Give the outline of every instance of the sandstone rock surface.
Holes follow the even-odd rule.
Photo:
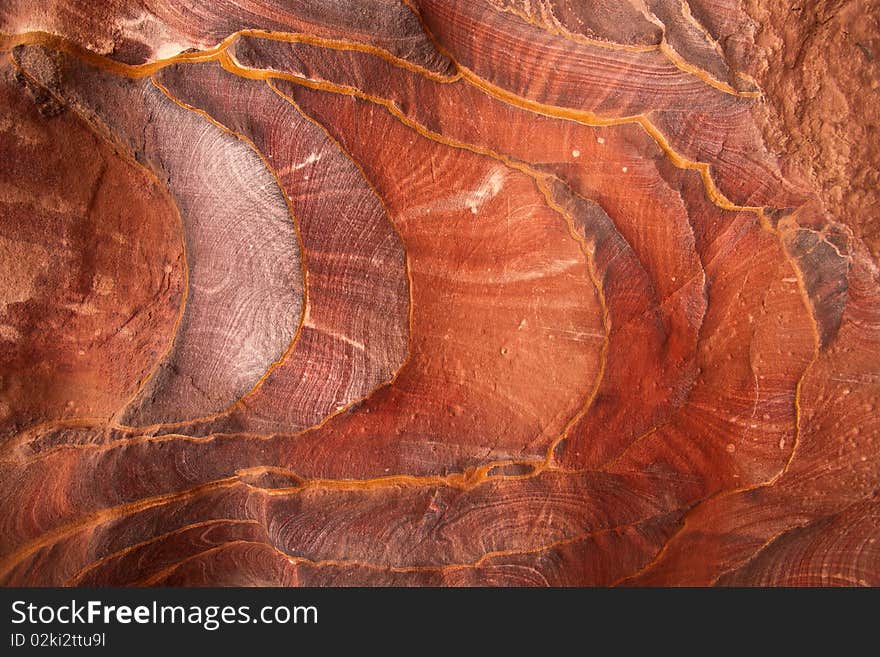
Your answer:
[[[796,7],[753,0],[659,0],[581,3],[564,0],[225,0],[8,1],[0,9],[0,499],[0,583],[7,585],[880,585],[880,293],[876,131],[880,16],[874,0],[811,0]]]

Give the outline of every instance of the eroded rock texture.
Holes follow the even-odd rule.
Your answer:
[[[9,1],[0,6],[0,205],[0,583],[12,585],[880,585],[880,276],[877,269],[876,104],[877,12],[871,1],[805,3],[794,15],[776,4],[730,0],[579,2],[564,0],[224,0]]]

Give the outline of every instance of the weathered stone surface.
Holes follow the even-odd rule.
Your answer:
[[[14,2],[0,8],[0,42],[5,54],[0,92],[0,255],[0,505],[0,582],[9,585],[879,585],[880,277],[877,270],[874,31],[854,18],[863,3],[814,2],[801,13],[739,0],[653,0],[635,3],[502,0],[131,2]]]

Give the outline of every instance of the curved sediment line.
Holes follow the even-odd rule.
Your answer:
[[[295,237],[300,256],[300,267],[303,284],[302,301],[300,315],[295,332],[286,349],[278,359],[271,363],[251,389],[241,395],[224,410],[203,416],[182,421],[149,425],[151,429],[185,427],[193,424],[211,421],[228,415],[246,399],[260,389],[272,371],[285,362],[299,340],[309,305],[307,253],[302,239],[300,223],[294,212],[290,199],[275,169],[250,138],[229,128],[216,120],[208,113],[183,102],[175,96],[151,74],[150,82],[172,102],[180,107],[200,116],[213,125],[243,142],[259,157],[265,167],[273,177],[279,190],[285,201],[294,230]],[[121,429],[130,429],[141,432],[144,427],[118,423],[118,415],[114,426]],[[120,414],[126,409],[124,406]]]
[[[490,157],[532,178],[537,188],[544,197],[547,205],[559,215],[565,223],[570,236],[578,245],[585,257],[588,273],[597,295],[600,304],[604,332],[603,343],[600,353],[600,366],[594,383],[581,409],[567,422],[560,435],[552,440],[544,460],[529,476],[536,476],[552,464],[554,451],[573,426],[588,410],[598,392],[604,373],[610,339],[610,317],[601,282],[598,277],[592,249],[577,232],[571,219],[561,207],[553,201],[548,189],[542,181],[543,176],[525,166],[513,166],[511,161],[489,151],[479,153],[476,149],[464,147],[452,141],[438,140],[439,135],[421,127],[417,132],[421,135],[445,145],[463,148],[475,154]],[[282,92],[267,79],[267,85],[280,96],[298,108],[303,115],[313,121],[315,120],[306,114],[292,98]],[[240,66],[229,57],[227,53],[221,58],[223,65]],[[315,121],[341,149],[341,144],[319,123]],[[514,462],[500,464],[496,462],[486,472],[499,465],[513,465]],[[403,115],[391,112],[399,121]],[[531,464],[531,461],[520,461],[515,464]],[[366,180],[366,174],[357,162],[354,163],[360,168]],[[390,105],[379,103],[390,111]],[[418,124],[404,123],[410,128]]]
[[[130,425],[118,423],[118,418],[145,387],[173,349],[176,333],[185,308],[185,302],[181,302],[181,309],[169,347],[140,385],[136,394],[115,415],[113,420],[108,424],[105,418],[99,418],[99,423],[114,429],[147,433],[186,427],[219,419],[226,416],[243,405],[248,398],[258,391],[272,372],[283,363],[295,348],[302,330],[308,307],[308,275],[306,262],[307,254],[303,243],[299,222],[293,211],[291,202],[277,173],[250,138],[221,124],[206,112],[182,102],[151,75],[149,81],[172,102],[184,109],[196,113],[217,127],[248,145],[259,157],[267,169],[274,177],[277,185],[288,206],[301,256],[301,268],[303,276],[303,304],[296,332],[281,357],[270,365],[267,370],[253,386],[225,409],[219,412],[175,422],[156,423],[148,425]],[[408,297],[409,298],[407,356],[389,380],[381,382],[364,395],[353,400],[324,417],[320,422],[297,431],[292,435],[298,435],[319,428],[332,418],[347,411],[353,406],[362,403],[382,388],[392,383],[409,360],[412,350],[411,339],[413,319],[412,276],[405,244],[397,228],[391,223],[391,228],[397,235],[404,252]],[[384,202],[369,182],[360,166],[354,163],[387,215]],[[205,58],[186,60],[201,62],[215,61],[225,53],[218,51]],[[83,115],[76,106],[71,108],[95,131],[87,116]],[[163,62],[157,70],[179,62],[175,57]],[[41,426],[66,426],[68,421],[56,422],[49,421]],[[65,101],[53,91],[32,80],[36,84],[63,102]],[[100,58],[99,68],[105,71],[109,60]],[[22,441],[7,441],[4,446],[8,449]],[[71,418],[71,425],[76,426],[83,418]],[[317,125],[326,133],[322,126],[304,115],[306,119]],[[95,132],[110,144],[106,136]],[[329,138],[341,149],[338,143],[328,134]],[[93,446],[80,444],[80,449]],[[25,433],[32,433],[34,428],[29,428]],[[301,110],[295,107],[302,114]]]
[[[460,75],[445,76],[395,55],[379,47],[353,41],[327,38],[304,32],[283,32],[255,29],[244,29],[232,33],[210,48],[192,52],[183,52],[170,57],[157,59],[145,64],[126,64],[98,54],[62,36],[41,31],[26,32],[17,34],[0,34],[0,51],[11,50],[16,47],[37,45],[67,52],[82,61],[129,78],[137,79],[149,76],[170,65],[180,63],[191,63],[208,61],[232,45],[242,36],[268,40],[298,43],[341,51],[361,52],[375,56],[395,66],[423,76],[438,83],[450,83],[458,80]]]
[[[723,57],[724,53],[715,37],[710,32],[693,14],[689,4],[688,0],[679,0],[680,11],[681,15],[703,35],[707,43],[712,46],[717,53]]]
[[[620,533],[638,526],[664,514],[657,514],[622,524],[591,530],[546,543],[530,547],[488,551],[473,561],[444,564],[428,564],[408,566],[385,564],[352,559],[315,559],[289,554],[271,543],[244,539],[236,539],[192,554],[143,579],[138,585],[145,585],[159,580],[188,562],[227,549],[230,545],[249,544],[263,546],[278,554],[293,565],[305,565],[317,568],[328,567],[347,568],[351,567],[403,574],[425,572],[449,572],[483,567],[490,560],[539,554],[544,552],[601,536]],[[139,549],[198,527],[225,524],[253,524],[262,527],[262,523],[249,519],[222,518],[184,526],[117,551],[88,564],[67,581],[73,586],[82,576],[108,562]],[[511,564],[499,563],[494,565],[498,567]]]
[[[803,528],[807,528],[826,521],[836,519],[856,507],[875,500],[880,496],[880,489],[861,499],[853,501],[836,510],[793,525],[774,534],[759,546],[746,558],[724,570],[711,581],[710,586],[717,586],[719,580],[726,575],[730,574],[747,567],[760,557],[765,550],[785,535]],[[870,586],[872,585],[862,581],[853,583],[862,586]],[[840,577],[838,573],[830,577]]]
[[[222,478],[187,489],[104,508],[48,531],[0,559],[0,582],[8,575],[16,566],[42,549],[51,547],[81,531],[91,529],[107,523],[123,519],[136,513],[180,501],[189,501],[214,491],[242,487],[268,497],[296,494],[313,487],[308,485],[284,489],[268,489],[246,484],[237,473],[235,476]],[[487,559],[500,556],[539,552],[596,535],[617,531],[643,523],[661,514],[656,514],[628,523],[594,530],[542,545],[490,552],[482,555],[474,562],[431,566],[393,566],[368,562],[343,560],[318,562],[327,565],[360,566],[408,572],[428,569],[467,568],[479,565]],[[77,572],[82,572],[98,562],[103,562],[194,526],[218,523],[226,520],[230,522],[263,524],[252,518],[223,518],[191,524],[127,547],[83,567]],[[349,487],[336,480],[320,480],[316,486],[334,490],[360,490],[374,488],[369,482],[353,482]],[[468,491],[497,477],[485,477],[462,490]],[[259,467],[240,471],[244,474],[265,470]],[[505,476],[509,480],[529,478],[528,476]],[[307,559],[284,554],[288,557],[312,563]]]
[[[216,57],[238,38],[238,33],[234,33],[224,39],[215,47],[195,52],[185,52],[168,58],[160,59],[150,63],[138,65],[124,64],[96,53],[72,41],[60,36],[40,31],[17,34],[0,34],[0,50],[11,50],[20,46],[40,46],[64,52],[88,64],[127,78],[136,79],[147,77],[164,67],[177,63],[208,61]]]
[[[474,569],[484,567],[488,561],[510,556],[514,557],[538,554],[579,542],[610,534],[617,534],[649,521],[658,516],[651,516],[627,523],[586,532],[532,547],[490,551],[483,554],[473,561],[434,565],[430,564],[406,566],[385,564],[349,559],[316,560],[289,554],[269,543],[242,539],[227,542],[222,545],[210,548],[189,556],[140,581],[136,586],[150,586],[188,562],[206,556],[220,552],[234,545],[250,544],[265,547],[281,556],[292,565],[305,565],[316,568],[336,567],[341,568],[360,568],[400,574],[433,572],[440,573]],[[493,565],[497,567],[514,564],[498,563]]]
[[[689,526],[687,521],[704,505],[726,497],[773,486],[789,469],[796,456],[800,443],[801,429],[801,417],[800,398],[801,386],[804,378],[819,356],[817,339],[817,352],[797,381],[794,403],[796,411],[795,418],[795,434],[791,450],[788,458],[778,472],[769,479],[752,485],[738,488],[721,490],[694,503],[685,515],[679,528],[664,544],[661,549],[650,562],[638,571],[617,580],[611,586],[615,586],[627,580],[636,578],[648,572],[663,559],[671,544],[680,536],[684,535]],[[755,554],[753,552],[738,565],[735,565],[728,570],[734,570]],[[778,536],[775,536],[766,543],[770,543]],[[724,573],[714,579],[719,579]],[[784,530],[781,534],[789,530]]]
[[[553,176],[539,172],[526,165],[487,149],[450,139],[426,129],[403,114],[393,101],[371,96],[355,88],[314,81],[289,74],[245,67],[238,64],[226,51],[213,55],[226,70],[241,76],[267,81],[270,87],[285,98],[271,83],[272,78],[282,79],[314,89],[353,96],[383,106],[396,118],[423,136],[448,146],[465,149],[478,154],[492,157],[514,169],[523,172],[539,181]],[[759,217],[764,228],[776,234],[776,229],[769,225],[762,208],[757,206],[737,206],[727,199],[715,186],[710,174],[708,164],[690,161],[674,152],[663,136],[645,117],[639,116],[609,119],[604,119],[588,113],[542,105],[521,99],[513,94],[508,96],[523,102],[512,103],[531,111],[537,111],[552,117],[573,120],[592,127],[598,127],[628,123],[639,123],[655,139],[677,168],[696,170],[701,176],[711,201],[723,209],[734,211],[753,212]],[[338,413],[343,412],[344,408],[315,426],[307,428],[295,435],[318,429]],[[163,425],[139,428],[145,432],[159,428]],[[545,468],[552,459],[552,450],[545,461]],[[558,447],[561,438],[557,437],[554,441]],[[571,427],[567,426],[563,434],[567,433]],[[90,445],[78,447],[95,447]],[[385,385],[381,384],[377,390]]]
[[[795,386],[793,403],[795,412],[794,436],[789,457],[780,469],[770,478],[762,482],[737,488],[720,490],[694,503],[685,515],[679,528],[665,543],[653,559],[640,570],[616,581],[611,586],[615,586],[627,580],[636,578],[646,573],[662,560],[671,544],[688,529],[688,521],[703,505],[725,497],[773,486],[790,469],[799,448],[802,431],[802,410],[800,400],[803,381],[821,354],[821,340],[802,273],[788,253],[780,236],[780,248],[787,257],[798,281],[803,303],[812,329],[814,345],[814,355],[801,374]],[[772,230],[778,234],[778,230]]]
[[[111,521],[120,519],[138,512],[165,505],[175,501],[189,500],[207,492],[241,485],[237,477],[228,477],[181,491],[146,498],[129,503],[105,508],[87,515],[72,522],[64,524],[46,532],[0,559],[0,581],[2,581],[15,566],[44,547],[50,547],[78,531]]]
[[[539,22],[526,13],[508,5],[503,8],[493,7],[495,13],[508,13],[547,33],[574,43],[612,51],[638,53],[658,53],[664,56],[673,66],[689,76],[695,77],[705,84],[729,95],[750,98],[757,98],[762,96],[761,92],[736,90],[728,83],[718,79],[703,69],[689,62],[675,51],[666,39],[665,26],[660,22],[659,26],[663,27],[663,36],[657,44],[637,45],[619,43],[593,38],[572,32],[561,25],[553,26]],[[437,41],[425,26],[420,10],[409,0],[400,0],[419,18],[426,33],[441,53],[449,58],[449,53],[441,49]]]
[[[359,171],[361,178],[377,200],[385,215],[392,230],[399,240],[404,257],[404,270],[407,283],[408,306],[407,321],[407,343],[405,356],[388,380],[377,385],[365,395],[348,403],[326,417],[320,423],[302,430],[297,435],[306,433],[319,428],[335,416],[346,412],[354,406],[361,404],[371,398],[381,389],[393,385],[412,359],[414,351],[413,342],[414,309],[415,305],[413,294],[414,287],[409,252],[405,240],[392,219],[392,215],[380,193],[375,188],[362,166],[351,156],[337,139],[320,123],[302,109],[296,102],[275,88],[268,80],[264,80],[270,90],[293,107],[300,116],[321,130],[342,155]],[[220,65],[228,71],[227,62],[232,61],[227,52],[220,56]]]
[[[457,65],[459,69],[459,74],[448,79],[435,79],[435,81],[446,83],[462,78],[485,93],[507,103],[527,110],[531,112],[562,119],[575,121],[591,127],[598,127],[631,123],[638,123],[661,148],[670,160],[677,168],[694,170],[698,172],[701,177],[707,196],[717,206],[726,210],[746,212],[752,212],[757,215],[765,229],[778,234],[778,230],[770,224],[766,217],[762,206],[739,206],[731,202],[716,186],[711,174],[710,164],[693,161],[683,157],[676,152],[662,133],[651,122],[646,115],[637,115],[615,118],[603,118],[591,113],[575,110],[570,110],[550,105],[546,105],[525,99],[480,78],[476,74],[464,67]],[[686,515],[679,530],[666,542],[652,561],[635,573],[622,578],[619,582],[634,577],[649,570],[664,554],[668,546],[687,527],[687,519],[695,509],[707,501],[723,496],[746,491],[765,486],[773,485],[787,470],[795,457],[801,431],[801,416],[800,399],[802,383],[809,370],[819,357],[818,341],[816,351],[812,360],[807,366],[799,379],[795,389],[796,427],[795,439],[789,459],[782,469],[768,481],[744,488],[722,491],[697,502]],[[217,47],[197,53],[185,53],[170,59],[136,67],[115,63],[113,65],[130,73],[122,73],[130,77],[142,77],[150,75],[164,67],[172,64],[179,63],[220,60],[222,65],[225,59],[232,62],[226,50],[239,36],[248,31],[242,31],[228,37]],[[263,78],[277,93],[281,93],[270,83],[270,78],[287,79],[295,83],[327,91],[339,93],[348,93],[370,102],[381,104],[400,120],[402,115],[393,102],[371,97],[351,87],[351,92],[341,92],[332,88],[329,84],[323,83],[319,86],[314,86],[304,79],[271,72]],[[445,144],[462,148],[466,148],[474,152],[493,157],[518,170],[524,171],[530,167],[519,164],[508,158],[477,147],[461,144],[456,144],[445,138],[437,139],[438,135],[431,138]],[[535,472],[525,475],[507,476],[513,478],[529,478],[546,469],[551,469],[553,452],[565,437],[577,418],[574,418],[566,427],[562,434],[552,443],[545,460],[540,466],[535,468]],[[536,465],[531,461],[508,461],[496,462],[490,466],[481,466],[478,470],[484,470],[486,475],[478,483],[502,476],[488,476],[488,472],[494,467],[501,465],[523,464]],[[815,330],[815,318],[810,310],[809,297],[805,287],[800,270],[792,260],[793,269],[798,277],[800,288],[807,304],[807,309]],[[276,40],[307,43],[327,47],[334,47],[327,44],[326,40],[322,43],[283,38],[276,32],[271,37],[264,34],[248,34],[246,35],[262,38],[276,38]],[[152,437],[145,437],[144,440],[151,441],[185,438],[195,440],[209,440],[215,437],[197,438],[170,434],[166,436]],[[106,65],[108,60],[83,49],[81,50],[89,55],[80,58],[86,61],[90,58],[103,68],[111,68]],[[407,60],[400,60],[390,62],[402,68],[425,75],[415,64],[404,65],[400,63]],[[33,44],[54,46],[53,42],[57,43],[58,38],[51,35],[46,35],[45,44],[35,40]],[[369,49],[337,47],[342,50],[355,50],[375,55],[389,61],[385,56],[376,53]],[[317,425],[303,430],[301,434],[318,428],[337,414],[333,414]],[[405,124],[427,137],[428,131],[416,128],[414,122],[409,121]],[[590,263],[591,278],[595,276],[595,265],[590,254],[586,251]],[[603,307],[603,324],[609,321],[603,295],[601,302]],[[469,481],[467,473],[458,473],[453,477],[459,477],[454,481]],[[351,486],[351,480],[313,480],[317,482],[340,482]],[[159,497],[166,498],[170,502],[188,491],[178,494],[170,494]],[[9,47],[9,37],[0,38],[0,47]],[[190,423],[190,421],[182,423],[152,425],[157,428]],[[601,377],[601,373],[591,394],[591,398],[595,396]],[[606,332],[606,342],[603,348],[602,368],[604,369],[604,352],[607,348],[607,330]],[[581,237],[579,240],[582,250],[589,247]],[[145,503],[159,498],[149,498],[128,506]],[[242,68],[235,64],[235,68],[232,72],[240,75]],[[546,183],[541,190],[550,203],[547,192]],[[566,216],[566,223],[573,232],[570,218]],[[362,565],[356,562],[340,562],[346,565]],[[364,482],[391,479],[391,478],[377,478],[373,480],[363,480]],[[216,482],[199,487],[217,487]],[[601,295],[601,286],[594,281],[597,290]],[[581,412],[581,416],[589,407],[589,401]],[[99,447],[94,445],[79,445],[80,448],[91,447]],[[13,43],[13,45],[25,44],[27,40],[23,38],[20,43]],[[461,567],[473,567],[473,564],[461,564]],[[79,48],[68,43],[65,48]],[[410,301],[412,301],[412,288],[410,279]],[[412,318],[412,302],[410,308],[410,327]],[[577,240],[580,236],[572,232],[572,236]],[[409,477],[409,475],[396,475],[393,477]],[[387,485],[401,485],[389,481]],[[376,390],[388,384],[383,382]],[[537,174],[546,179],[547,174]],[[267,439],[272,436],[259,436]],[[127,438],[118,442],[127,442]],[[489,557],[484,555],[481,561]],[[422,478],[426,481],[433,478]],[[381,568],[388,569],[388,567],[376,566]],[[442,566],[446,569],[452,566]],[[818,340],[818,331],[815,332]],[[8,567],[3,573],[8,572]],[[411,4],[404,0],[405,4]],[[303,251],[303,263],[305,257]],[[274,170],[270,169],[275,176]],[[437,485],[434,483],[426,485]],[[533,551],[540,551],[539,548]],[[409,270],[407,274],[409,280]]]
[[[718,188],[712,177],[710,164],[692,160],[678,153],[663,134],[644,113],[619,117],[603,117],[592,112],[561,107],[527,99],[485,80],[442,51],[458,69],[459,74],[442,83],[452,83],[462,78],[486,94],[508,104],[530,112],[554,118],[574,121],[590,127],[604,127],[628,124],[638,124],[649,134],[676,167],[698,171],[702,177],[707,194],[714,204],[726,210],[759,212],[763,222],[767,222],[762,213],[765,206],[744,206],[733,203]],[[280,78],[321,90],[346,93],[387,106],[393,102],[371,96],[353,87],[314,81],[286,73],[243,67],[226,51],[245,31],[232,34],[214,48],[196,53],[185,53],[144,65],[125,65],[95,54],[61,38],[43,33],[29,33],[21,36],[21,42],[12,45],[43,45],[64,51],[96,67],[131,78],[147,77],[172,64],[218,60],[229,72],[255,79]],[[402,67],[398,61],[389,61],[393,65]],[[334,48],[325,42],[322,47]],[[0,39],[0,49],[4,46]],[[289,39],[279,38],[283,42]]]
[[[643,115],[614,119],[603,119],[590,113],[548,106],[528,101],[496,87],[505,102],[513,98],[516,102],[510,104],[532,111],[536,111],[552,117],[573,120],[591,127],[598,127],[628,123],[638,123],[660,146],[674,166],[681,169],[698,171],[709,200],[719,208],[729,211],[754,213],[763,229],[781,238],[779,231],[767,219],[763,206],[742,206],[734,204],[715,185],[708,164],[689,160],[676,153],[660,131]],[[529,166],[490,150],[450,139],[429,130],[405,116],[393,101],[372,96],[355,88],[314,81],[289,74],[243,67],[232,59],[227,52],[220,56],[221,65],[241,75],[268,80],[272,78],[282,79],[314,89],[349,95],[384,106],[396,118],[422,135],[446,145],[465,149],[475,153],[495,158],[508,166],[532,176],[537,181],[550,175],[537,172]],[[809,297],[800,269],[787,253],[785,246],[780,244],[798,278],[799,286],[814,333],[818,337],[818,330]],[[800,410],[797,400],[795,404],[797,411],[796,424],[800,424]],[[467,69],[462,69],[465,79],[469,79]],[[814,358],[818,358],[818,341]],[[567,434],[572,427],[568,426],[563,433]],[[796,400],[799,393],[799,386],[796,393]]]
[[[719,208],[730,211],[755,213],[761,221],[761,225],[771,232],[776,232],[764,215],[764,206],[744,206],[733,203],[718,188],[712,177],[710,164],[691,160],[677,153],[660,130],[653,125],[648,117],[642,114],[610,118],[603,118],[591,112],[558,107],[528,100],[483,80],[466,68],[461,66],[463,78],[481,91],[511,106],[548,117],[573,121],[592,128],[632,124],[640,125],[657,144],[676,168],[696,171],[700,175],[708,198]],[[316,90],[352,96],[385,107],[397,119],[420,134],[445,145],[462,148],[481,155],[487,155],[521,171],[531,168],[527,165],[489,149],[445,137],[428,129],[406,116],[394,101],[371,95],[355,87],[310,79],[292,74],[268,69],[258,69],[241,65],[225,51],[218,56],[218,60],[225,69],[240,76],[263,80],[280,79]],[[550,174],[538,173],[542,177]]]
[[[165,183],[149,168],[138,162],[125,148],[121,148],[111,139],[109,134],[98,129],[90,118],[75,107],[70,106],[65,99],[58,95],[55,91],[44,86],[24,69],[16,58],[13,52],[9,52],[9,60],[17,73],[24,77],[32,84],[46,92],[62,105],[72,109],[81,123],[100,140],[110,146],[115,154],[144,173],[150,178],[165,197],[177,216],[178,234],[181,246],[182,290],[177,316],[172,327],[167,347],[145,374],[128,400],[121,405],[120,409],[108,418],[99,418],[97,423],[114,425],[129,406],[140,396],[155,374],[172,353],[182,320],[185,314],[190,288],[190,271],[186,240],[184,221],[177,202],[168,189]],[[20,443],[17,436],[5,442],[0,450],[0,456]],[[29,432],[37,427],[28,427],[24,432]],[[76,421],[81,418],[71,418],[63,421]],[[59,421],[48,421],[49,426]]]
[[[736,204],[720,191],[711,174],[711,164],[692,160],[678,153],[659,129],[650,120],[646,114],[637,114],[620,117],[603,117],[590,111],[571,109],[530,100],[485,80],[463,65],[459,65],[463,78],[473,86],[507,104],[538,114],[554,118],[573,121],[591,127],[604,127],[629,124],[638,124],[663,151],[672,164],[678,168],[697,171],[701,176],[708,198],[719,208],[732,211],[763,213],[764,206],[745,206]]]
[[[436,142],[466,150],[478,155],[491,157],[511,168],[532,178],[537,188],[547,200],[547,205],[559,215],[565,223],[571,238],[577,243],[585,258],[588,274],[596,292],[602,311],[604,333],[603,344],[600,354],[600,366],[595,382],[583,406],[565,426],[560,436],[552,440],[544,461],[534,469],[530,475],[515,477],[526,478],[537,475],[551,465],[553,451],[563,436],[567,434],[576,419],[582,416],[592,403],[598,390],[604,371],[609,340],[610,322],[602,285],[598,278],[591,248],[578,234],[566,213],[559,207],[551,204],[546,188],[541,181],[541,175],[525,167],[513,166],[509,160],[489,151],[480,152],[475,148],[464,146],[451,140],[437,139],[441,136],[422,127],[416,131],[421,135]],[[486,471],[506,465],[534,465],[531,460],[524,461],[492,462],[486,466]],[[296,101],[279,90],[271,81],[267,80],[267,85],[283,98],[298,107]],[[380,103],[389,110],[394,117],[401,121],[401,117],[391,110],[390,106]],[[404,123],[411,128],[417,124]],[[328,132],[329,137],[336,141]]]
[[[244,67],[236,63],[226,51],[213,55],[225,69],[238,75],[267,81],[272,89],[283,96],[269,81],[274,78],[283,79],[315,89],[354,96],[383,106],[398,119],[424,136],[449,146],[466,149],[478,154],[490,156],[519,171],[526,173],[538,181],[550,175],[538,172],[528,166],[489,150],[449,139],[426,129],[403,115],[394,102],[368,95],[355,88],[314,81],[289,74]],[[756,213],[765,229],[776,232],[766,219],[761,206],[737,206],[727,199],[715,186],[710,174],[708,164],[690,161],[676,154],[660,132],[654,128],[646,118],[640,116],[609,119],[603,119],[587,113],[536,104],[538,108],[530,107],[533,103],[510,94],[513,98],[523,101],[515,104],[530,111],[538,111],[553,117],[574,120],[592,127],[597,127],[627,123],[639,123],[659,144],[678,168],[696,170],[701,176],[711,201],[723,209]],[[327,416],[323,422],[299,432],[295,435],[318,429],[338,413]],[[548,467],[553,458],[551,449],[544,463],[544,468]],[[140,428],[145,431],[160,428],[164,425]],[[562,439],[557,437],[552,448],[556,448]],[[562,433],[567,434],[571,427],[571,422]],[[531,460],[520,463],[532,464]],[[381,384],[377,390],[387,384]],[[581,244],[582,249],[587,245]]]
[[[549,445],[544,461],[539,469],[541,472],[555,464],[555,453],[568,436],[573,427],[587,414],[600,390],[604,378],[610,341],[611,328],[612,324],[609,307],[607,303],[602,282],[599,277],[594,254],[594,247],[585,240],[576,230],[573,217],[560,205],[555,201],[550,190],[541,178],[534,176],[535,183],[549,207],[558,213],[564,220],[572,237],[580,246],[587,259],[588,271],[597,293],[602,313],[602,321],[604,332],[603,342],[600,353],[600,366],[593,386],[581,409],[569,420],[561,432]]]
[[[163,541],[169,538],[198,528],[229,524],[252,525],[263,527],[257,520],[242,520],[227,518],[220,518],[192,523],[125,547],[95,560],[82,567],[66,580],[63,586],[76,586],[83,577],[102,565],[132,552],[140,548]]]

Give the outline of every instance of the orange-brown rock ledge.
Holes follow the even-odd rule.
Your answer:
[[[794,13],[754,0],[671,0],[572,2],[565,0],[188,0],[8,0],[0,6],[0,583],[6,585],[649,585],[880,586],[880,294],[876,127],[880,10],[874,0],[807,1]]]

